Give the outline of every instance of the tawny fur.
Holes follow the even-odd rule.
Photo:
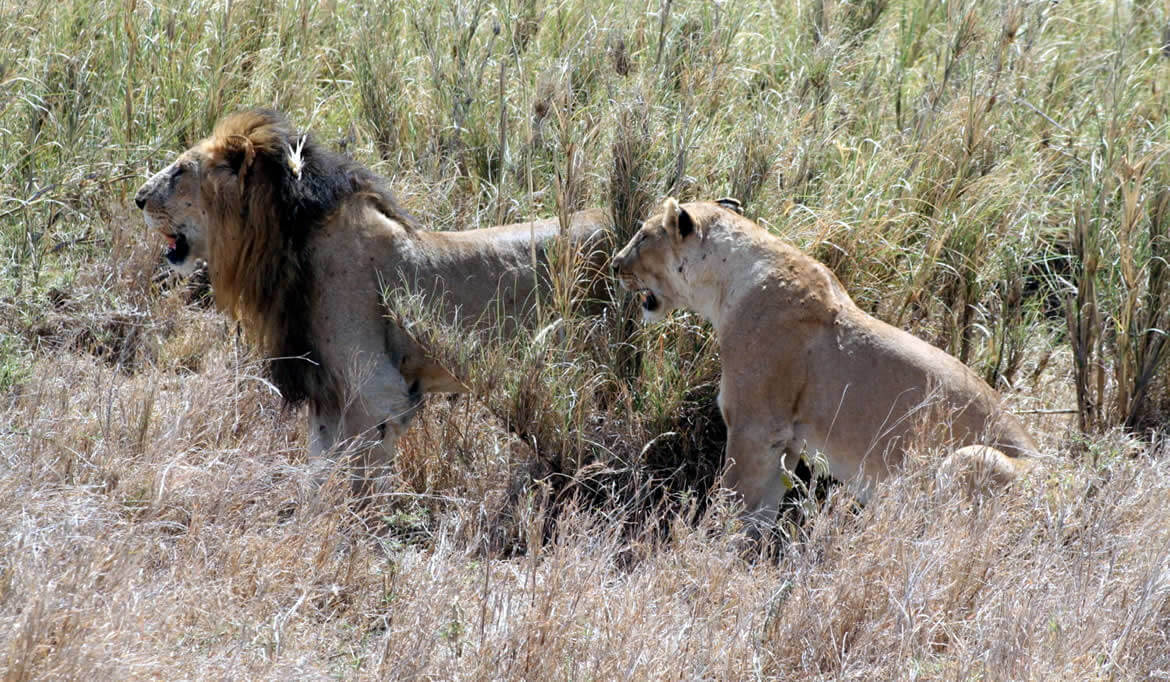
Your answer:
[[[728,428],[726,484],[742,496],[747,516],[756,527],[771,522],[784,491],[784,469],[791,470],[801,452],[824,454],[834,477],[854,483],[862,501],[870,495],[873,485],[898,468],[911,446],[988,446],[958,449],[956,455],[1003,481],[1031,468],[1038,447],[1018,421],[1001,408],[998,395],[968,367],[943,351],[860,310],[830,269],[740,215],[713,202],[680,204],[670,198],[614,258],[614,268],[625,286],[642,294],[647,319],[659,319],[677,307],[692,309],[714,323],[723,365],[719,403]]]
[[[290,405],[307,401],[310,411],[310,444],[315,456],[348,444],[356,452],[354,484],[361,487],[391,460],[394,444],[419,407],[423,393],[460,390],[460,385],[387,317],[382,294],[399,287],[423,291],[450,317],[474,328],[509,326],[528,319],[538,289],[547,286],[546,249],[562,231],[556,219],[459,232],[427,232],[396,204],[382,179],[357,163],[321,148],[273,111],[255,110],[231,115],[218,124],[211,136],[192,147],[143,185],[136,198],[149,226],[163,233],[171,247],[168,256],[180,271],[189,271],[197,260],[206,260],[218,307],[238,318],[268,360],[273,381]],[[607,217],[598,210],[574,214],[564,238],[595,261],[609,232]]]

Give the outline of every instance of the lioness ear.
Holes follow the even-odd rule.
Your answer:
[[[684,238],[696,231],[696,226],[690,214],[684,209],[680,207],[678,218],[678,233],[680,238]]]
[[[715,203],[726,209],[734,212],[743,216],[743,208],[742,204],[738,199],[731,197],[723,197],[716,200]]]
[[[678,204],[677,200],[672,197],[666,199],[663,204],[663,224],[666,230],[674,237],[680,241],[696,231],[696,225],[691,215]]]
[[[243,176],[250,167],[255,157],[254,146],[248,138],[242,135],[232,135],[225,140],[225,159],[235,174]]]

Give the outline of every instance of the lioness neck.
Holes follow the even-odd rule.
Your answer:
[[[721,337],[730,331],[728,326],[743,319],[745,312],[752,318],[766,307],[774,311],[786,309],[801,317],[831,316],[840,305],[829,273],[814,260],[760,228],[742,229],[738,226],[713,225],[692,251],[683,257],[677,275],[683,282],[682,290],[690,292],[687,306],[711,322]]]

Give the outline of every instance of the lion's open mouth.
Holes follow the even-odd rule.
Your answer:
[[[651,289],[639,289],[636,293],[644,310],[653,313],[660,307],[660,302]]]
[[[181,232],[175,235],[163,234],[166,241],[166,249],[164,253],[169,262],[176,265],[184,262],[187,258],[190,252],[190,248],[187,239]]]

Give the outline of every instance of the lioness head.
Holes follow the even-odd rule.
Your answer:
[[[686,304],[676,287],[674,274],[681,273],[688,252],[704,239],[704,226],[673,198],[667,198],[663,203],[661,211],[648,219],[626,245],[613,258],[612,267],[622,286],[640,297],[644,320],[650,322],[662,319],[676,308]],[[740,214],[743,210],[736,199],[724,198],[713,202],[721,208]]]

